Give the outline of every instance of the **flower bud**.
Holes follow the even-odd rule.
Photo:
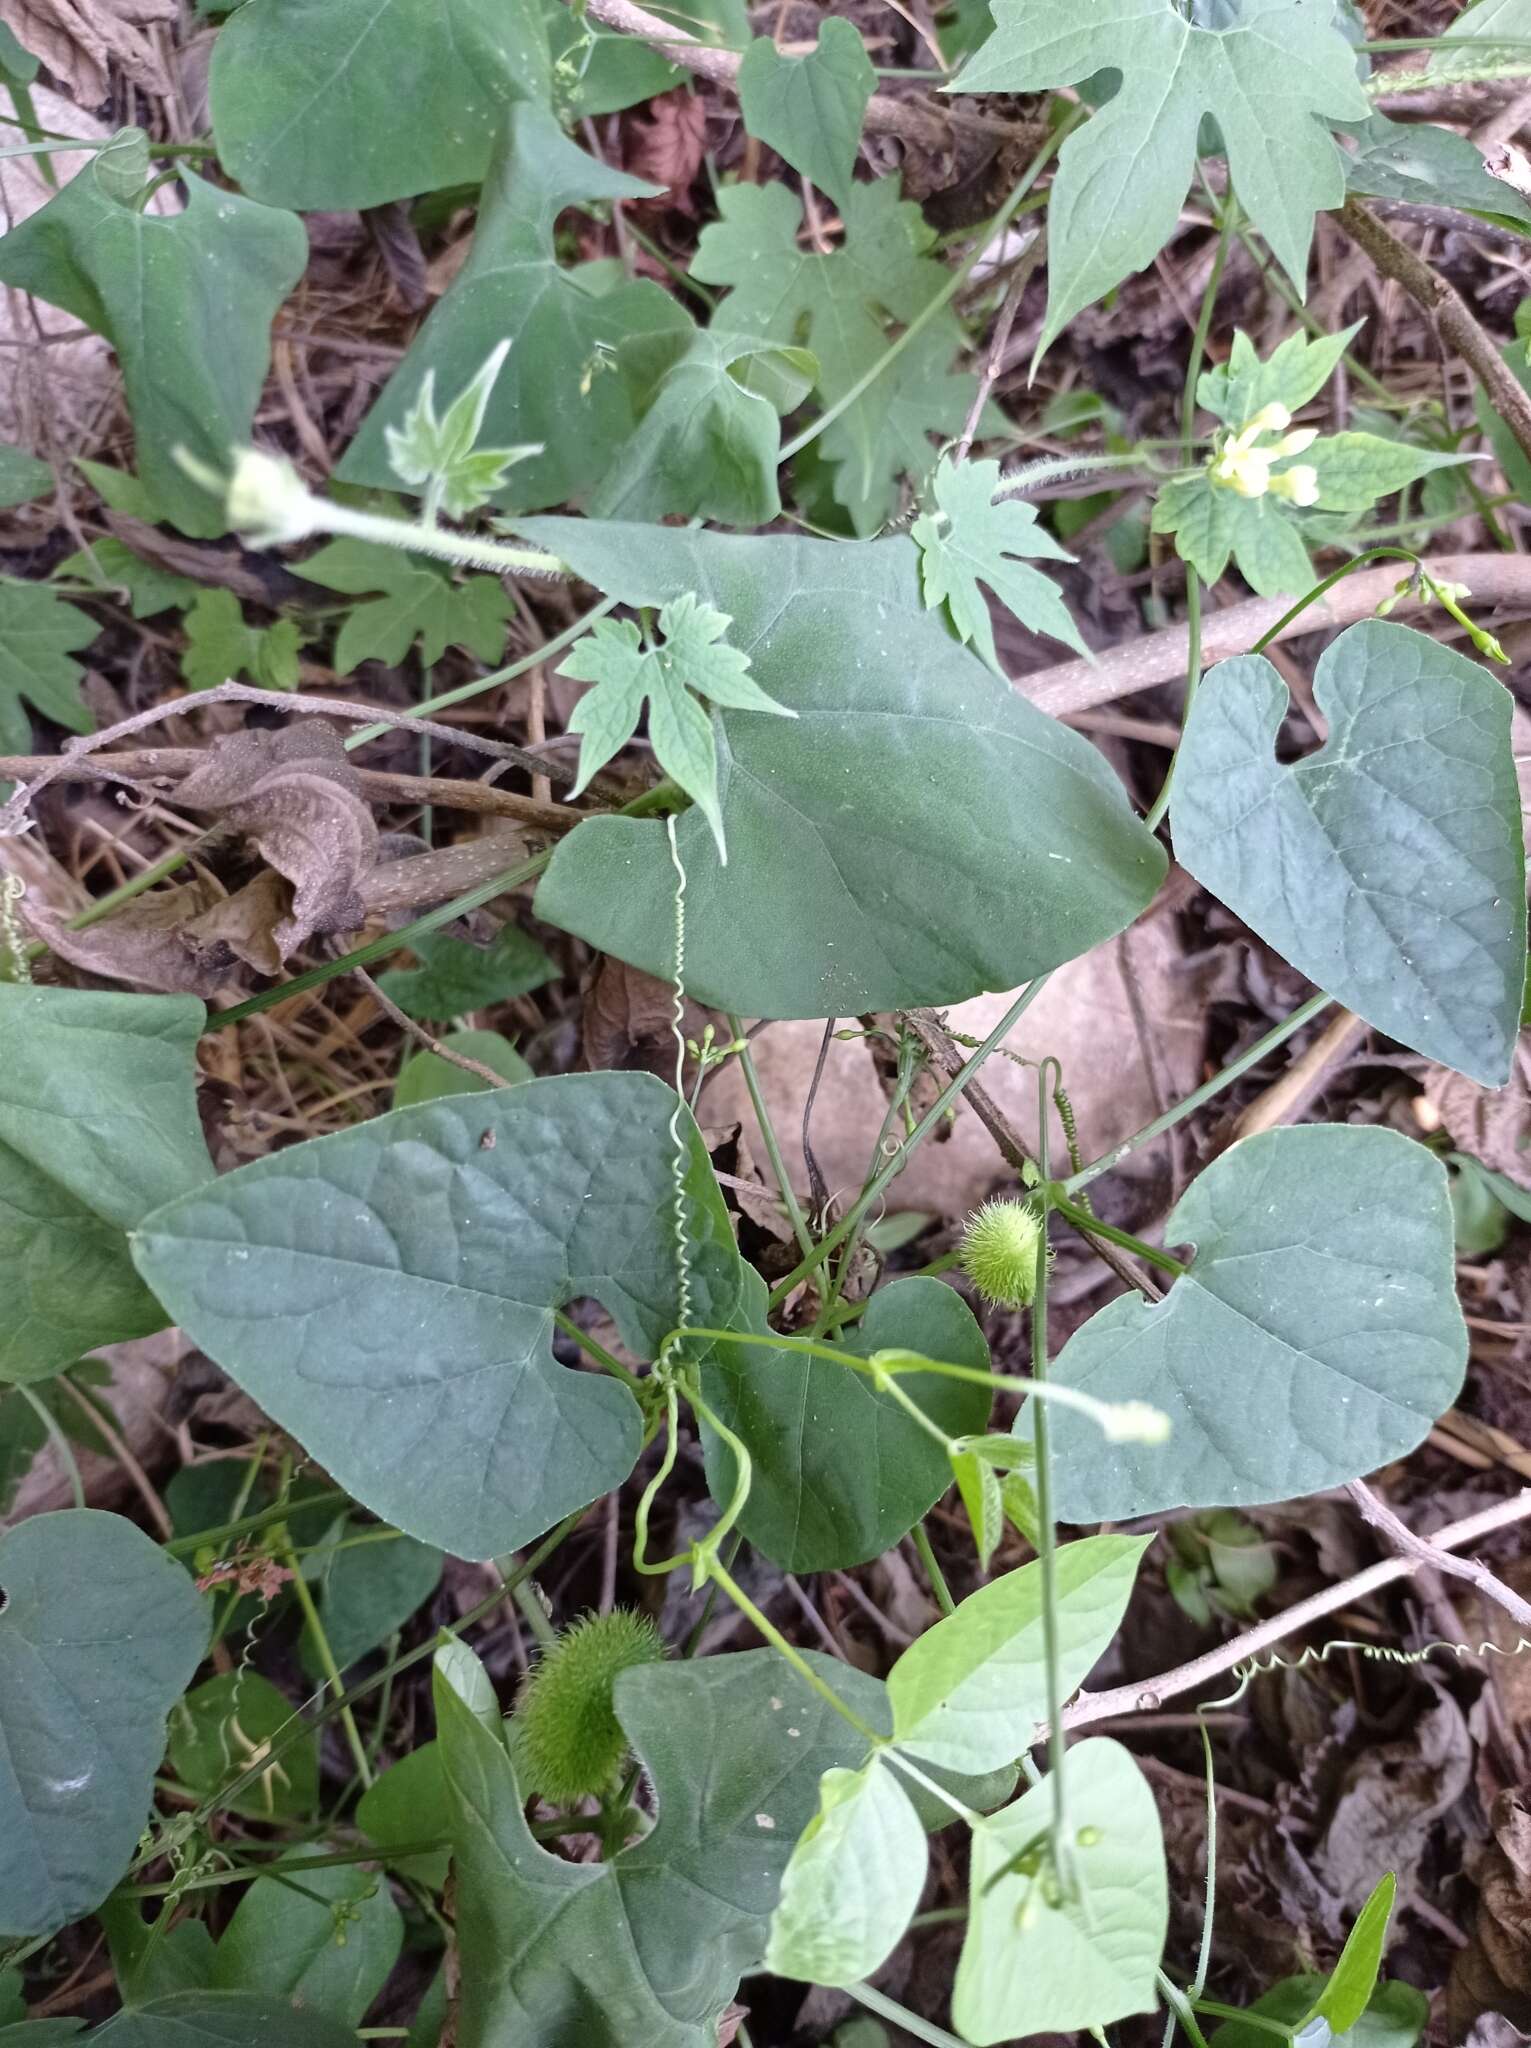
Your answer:
[[[1269,478],[1268,487],[1272,494],[1298,507],[1312,507],[1318,503],[1320,494],[1318,472],[1313,466],[1299,464],[1277,476]]]
[[[316,531],[310,494],[294,467],[287,459],[249,448],[237,452],[226,490],[226,513],[235,532],[252,547],[263,547],[301,540]]]

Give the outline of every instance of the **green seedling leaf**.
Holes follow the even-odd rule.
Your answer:
[[[133,618],[152,618],[169,609],[194,605],[204,592],[203,585],[136,554],[113,534],[94,539],[89,549],[76,552],[58,564],[54,575],[125,592]]]
[[[383,991],[408,1015],[415,1019],[445,1020],[505,1002],[543,985],[556,971],[544,948],[514,924],[506,923],[486,947],[439,933],[421,935],[410,946],[418,965],[411,969],[393,969],[378,978]]]
[[[801,201],[783,184],[726,186],[717,196],[722,219],[704,229],[690,271],[703,282],[734,287],[715,313],[711,331],[806,346],[819,361],[818,392],[826,408],[839,402],[889,347],[896,327],[910,323],[949,282],[949,271],[929,253],[936,239],[914,203],[900,200],[897,175],[849,186],[843,207],[844,245],[824,255],[801,240]],[[820,445],[834,468],[834,491],[860,536],[877,532],[894,509],[897,478],[906,472],[921,484],[935,465],[931,435],[953,438],[962,428],[972,397],[970,382],[949,372],[963,340],[960,322],[948,306],[827,431]]]
[[[725,1424],[742,1438],[752,1458],[752,1487],[739,1524],[752,1545],[789,1571],[812,1572],[863,1564],[896,1544],[947,1489],[952,1477],[944,1451],[895,1402],[854,1369],[794,1352],[718,1344],[703,1372],[704,1393]],[[883,1348],[909,1349],[943,1362],[987,1370],[990,1356],[982,1334],[961,1296],[938,1280],[908,1277],[877,1291],[860,1323],[837,1342],[862,1359]],[[933,1375],[900,1376],[899,1386],[947,1435],[960,1436],[983,1428],[991,1405],[988,1389]],[[719,1503],[730,1500],[735,1480],[735,1460],[725,1444],[705,1432],[708,1486]],[[764,1284],[751,1272],[746,1278],[740,1325],[768,1336]]]
[[[1066,1409],[1054,1415],[1060,1518],[1086,1523],[1184,1506],[1245,1505],[1298,1498],[1357,1478],[1413,1449],[1460,1390],[1467,1353],[1466,1332],[1455,1296],[1451,1213],[1443,1166],[1424,1148],[1387,1129],[1310,1125],[1270,1131],[1240,1142],[1200,1175],[1165,1224],[1168,1242],[1197,1246],[1192,1265],[1159,1304],[1125,1296],[1093,1316],[1062,1350],[1052,1377],[1104,1400],[1143,1398],[1171,1416],[1171,1437],[1156,1448],[1107,1443],[1090,1422]]]
[[[1531,228],[1531,201],[1506,180],[1492,175],[1479,148],[1467,137],[1431,123],[1397,122],[1375,113],[1370,119],[1349,129],[1357,145],[1344,164],[1349,192],[1418,204],[1448,205]]]
[[[184,619],[187,647],[182,659],[182,673],[192,689],[216,688],[225,681],[245,677],[263,689],[295,690],[300,679],[300,652],[303,636],[295,621],[280,620],[265,629],[249,626],[237,598],[226,589],[201,590]]]
[[[380,1776],[356,1804],[356,1824],[377,1848],[387,1865],[439,1892],[446,1885],[450,1864],[450,1847],[417,1855],[399,1856],[398,1851],[425,1840],[449,1840],[453,1827],[439,1745],[432,1740],[405,1755]]]
[[[106,1935],[112,1966],[124,2004],[133,2007],[169,1994],[206,1989],[211,1982],[217,1954],[212,1934],[205,1923],[189,1915],[172,1926],[173,1908],[163,1908],[157,1918],[146,1919],[139,1902],[119,1892],[112,1893],[95,1915]]]
[[[796,722],[719,713],[720,804],[731,857],[723,868],[702,815],[679,819],[676,836],[687,873],[687,984],[694,998],[755,1017],[810,1017],[959,1001],[984,989],[1008,989],[1120,931],[1151,898],[1164,872],[1164,853],[1132,814],[1115,779],[1096,750],[1000,683],[922,607],[915,548],[903,539],[862,547],[782,536],[748,539],[569,520],[531,520],[517,526],[625,603],[657,605],[691,590],[733,618],[731,637],[763,690],[800,714]],[[559,845],[536,898],[537,915],[658,976],[673,970],[674,876],[662,822],[594,818]]]
[[[972,1531],[980,1569],[987,1572],[1002,1535],[1005,1522],[1005,1506],[1000,1475],[993,1465],[968,1450],[951,1454],[950,1467]]]
[[[1362,2018],[1377,1986],[1396,1892],[1396,1877],[1388,1872],[1377,1884],[1358,1917],[1336,1965],[1306,2018],[1325,2020],[1337,2036],[1341,2036]]]
[[[699,806],[711,829],[721,865],[727,856],[719,797],[716,738],[711,718],[697,697],[736,712],[769,714],[795,721],[797,712],[772,698],[747,674],[751,659],[726,637],[732,619],[688,592],[669,601],[658,614],[663,643],[647,642],[632,621],[597,620],[590,633],[577,642],[557,674],[597,686],[579,699],[567,728],[582,735],[578,778],[570,795],[579,796],[595,774],[632,740],[647,702],[649,735],[661,768]]]
[[[100,1905],[130,1860],[152,1805],[153,1775],[164,1751],[166,1716],[192,1676],[207,1644],[205,1608],[190,1577],[133,1524],[113,1514],[75,1510],[32,1517],[0,1537],[0,1750],[7,1762],[0,1784],[0,1937],[47,1936]]]
[[[400,1535],[383,1541],[365,1525],[342,1520],[334,1535],[338,1545],[320,1554],[316,1591],[325,1636],[336,1667],[343,1673],[364,1656],[386,1642],[438,1591],[444,1561],[440,1550]],[[302,1648],[305,1667],[316,1680],[324,1678],[325,1666],[309,1633],[305,1632]],[[347,1537],[370,1536],[370,1540],[346,1542]]]
[[[28,1381],[67,1367],[94,1345],[150,1334],[171,1320],[132,1270],[125,1233],[154,1207],[213,1177],[196,1107],[194,1048],[205,1018],[201,1004],[185,998],[103,993],[0,984],[0,1266],[10,1279],[0,1298],[0,1380]]]
[[[510,465],[542,451],[535,447],[494,449],[477,446],[488,402],[511,345],[501,341],[440,418],[435,409],[434,371],[426,372],[417,396],[401,427],[384,428],[390,468],[403,483],[439,492],[439,507],[451,518],[461,518],[490,500],[503,484]]]
[[[916,1759],[966,1773],[984,1772],[1013,1759],[1029,1747],[1047,1712],[1041,1564],[1034,1561],[981,1587],[907,1649],[888,1675],[895,1741]],[[1059,1681],[1064,1698],[1077,1688],[1112,1640],[1124,1614],[1140,1560],[1151,1538],[1109,1535],[1061,1545],[1057,1554]]]
[[[0,74],[8,84],[29,85],[36,79],[40,66],[40,60],[24,48],[8,25],[0,24]]]
[[[973,644],[989,666],[1001,675],[989,610],[980,585],[987,585],[1024,627],[1056,638],[1084,653],[1088,651],[1055,584],[1017,558],[1025,555],[1066,562],[1074,560],[1037,521],[1036,508],[1016,497],[995,502],[1000,479],[998,461],[956,463],[946,457],[936,472],[933,489],[937,511],[918,518],[910,533],[920,552],[925,603],[931,610],[943,606],[959,641]]]
[[[328,0],[317,8],[307,0],[249,0],[220,32],[214,47],[209,89],[212,123],[221,163],[248,193],[271,204],[307,209],[367,208],[450,185],[475,184],[486,174],[506,105],[521,98],[547,103],[551,90],[551,63],[539,0]]]
[[[497,345],[508,340],[511,347],[484,414],[481,433],[493,447],[537,444],[544,452],[512,467],[498,501],[529,507],[566,502],[598,482],[635,423],[626,387],[615,369],[619,347],[638,334],[688,334],[693,324],[669,295],[651,282],[628,283],[597,295],[556,262],[553,227],[563,209],[592,200],[655,197],[658,189],[606,167],[570,143],[554,119],[539,107],[512,107],[485,182],[472,248],[461,273],[439,303],[361,428],[338,473],[343,481],[389,488],[397,482],[388,460],[386,430],[401,427],[430,371],[441,390],[461,391]],[[390,59],[390,100],[396,88]],[[500,0],[482,0],[495,13]]]
[[[860,1766],[867,1742],[771,1650],[629,1669],[616,1681],[616,1713],[654,1782],[660,1817],[651,1832],[600,1864],[575,1864],[549,1854],[530,1836],[511,1759],[497,1732],[486,1729],[438,1674],[436,1700],[442,1758],[455,1809],[457,1926],[463,1966],[458,2022],[461,2048],[492,2048],[515,2029],[545,2048],[631,2048],[636,2041],[663,2041],[666,2048],[716,2048],[718,2019],[744,1971],[759,1966],[784,1872],[798,1837],[816,1810],[819,1780],[825,1770]],[[835,1660],[809,1653],[810,1664],[865,1718],[877,1717],[883,1694],[877,1682]]]
[[[817,376],[817,361],[804,350],[746,342],[743,337],[697,330],[689,336],[664,334],[621,350],[619,359],[639,422],[590,502],[592,515],[649,522],[675,516],[746,527],[768,524],[780,515],[777,471],[780,446],[779,416],[799,403]],[[661,355],[664,367],[655,374],[649,359]]]
[[[1379,1985],[1365,2011],[1344,2034],[1331,2037],[1330,2048],[1417,2048],[1429,2020],[1429,1999],[1415,1987],[1395,1981]],[[1262,2018],[1294,2029],[1302,2024],[1325,1981],[1321,1976],[1306,1975],[1282,1981],[1249,2007],[1250,2018],[1226,2022],[1210,2038],[1210,2048],[1271,2048],[1275,2038],[1267,2027],[1251,2023]]]
[[[1108,68],[1121,74],[1116,95],[1063,145],[1049,208],[1049,304],[1039,354],[1075,315],[1152,260],[1173,233],[1194,167],[1202,121],[1217,121],[1235,194],[1278,260],[1303,291],[1315,214],[1341,205],[1345,191],[1342,158],[1328,124],[1368,118],[1372,108],[1356,76],[1354,55],[1329,9],[1300,0],[1195,0],[1189,9],[1172,0],[1102,0],[1083,10],[1071,0],[994,0],[995,31],[955,82],[955,91],[1012,93],[1077,85]]]
[[[397,1961],[403,1941],[403,1918],[382,1875],[355,1865],[305,1870],[293,1885],[276,1878],[258,1878],[244,1893],[216,1949],[211,1989],[261,1994],[294,2010],[315,2013],[352,2030],[359,2026]]]
[[[769,37],[756,37],[747,48],[737,77],[740,108],[748,133],[777,151],[789,164],[843,207],[847,206],[865,110],[876,88],[876,73],[857,29],[850,21],[830,16],[821,22],[814,50],[799,58],[784,57]]]
[[[772,1973],[816,1984],[846,1986],[873,1975],[901,1940],[918,1905],[927,1872],[928,1855],[925,1831],[892,1765],[876,1755],[858,1771],[830,1769],[821,1780],[818,1810],[795,1847],[782,1879],[780,1900],[772,1920],[763,1966]]]
[[[500,658],[512,607],[499,579],[474,575],[459,586],[441,569],[379,544],[344,538],[331,542],[299,566],[298,573],[306,580],[355,597],[377,596],[352,608],[338,634],[334,652],[335,673],[347,676],[364,661],[375,659],[396,666],[404,661],[418,640],[422,664],[428,668],[440,661],[448,646],[462,646],[486,663]]]
[[[115,201],[88,166],[38,212],[11,230],[0,245],[0,281],[59,306],[110,341],[121,369],[144,482],[166,517],[189,535],[218,535],[227,527],[221,504],[181,469],[175,451],[183,446],[207,465],[226,466],[230,448],[249,443],[255,406],[269,365],[269,328],[277,309],[304,271],[308,243],[300,220],[209,184],[182,169],[185,210],[162,216]]]
[[[485,1078],[433,1052],[423,1050],[408,1057],[396,1083],[392,1106],[398,1110],[451,1096],[481,1093],[491,1086]],[[475,1061],[499,1074],[507,1085],[532,1079],[532,1070],[507,1037],[494,1031],[472,1029],[449,1032],[440,1042],[449,1051]]]
[[[26,704],[77,735],[90,732],[93,721],[78,688],[83,669],[71,656],[96,638],[99,628],[86,614],[41,584],[0,583],[0,748],[19,755],[31,752],[31,727]]]
[[[1053,1785],[1045,1779],[1012,1805],[974,1826],[969,1887],[969,1920],[955,1982],[952,2017],[963,2038],[981,2048],[1044,2032],[1070,2034],[1157,2009],[1156,1976],[1168,1928],[1168,1890],[1161,1826],[1152,1792],[1130,1753],[1113,1741],[1093,1738],[1070,1749],[1068,1757],[1068,1853],[1077,1889],[1071,1892],[1045,1860],[1054,1807]]]
[[[1507,1081],[1519,1027],[1526,954],[1524,851],[1508,692],[1481,668],[1420,632],[1376,620],[1350,628],[1326,650],[1314,675],[1315,699],[1331,723],[1327,744],[1293,766],[1278,765],[1273,745],[1289,704],[1285,683],[1264,657],[1240,657],[1216,666],[1196,696],[1176,771],[1172,816],[1176,855],[1189,871],[1300,970],[1391,1037],[1492,1087]]]
[[[1313,399],[1327,383],[1365,322],[1361,320],[1332,335],[1310,338],[1300,331],[1287,337],[1267,358],[1261,358],[1247,332],[1236,328],[1227,362],[1204,372],[1197,383],[1197,402],[1226,426],[1240,428],[1268,406],[1281,405],[1294,414]]]
[[[200,1799],[212,1798],[257,1762],[264,1764],[267,1747],[291,1735],[299,1712],[277,1688],[254,1671],[232,1671],[214,1676],[193,1690],[173,1710],[169,1731],[169,1760],[179,1780]],[[318,1740],[316,1732],[307,1736],[268,1765],[228,1803],[231,1811],[260,1819],[306,1819],[314,1813],[318,1797]]]
[[[0,509],[7,509],[31,502],[51,492],[56,486],[51,466],[25,450],[9,444],[0,444]]]
[[[361,1502],[393,1525],[459,1556],[483,1558],[511,1551],[628,1476],[642,1440],[639,1410],[630,1393],[612,1379],[559,1366],[551,1348],[553,1309],[587,1294],[604,1303],[631,1352],[651,1358],[679,1315],[671,1140],[674,1093],[648,1074],[575,1074],[429,1103],[287,1150],[226,1175],[211,1192],[164,1207],[135,1235],[138,1266],[188,1333]],[[735,1313],[740,1269],[726,1212],[696,1127],[682,1115],[694,1317],[721,1326]]]

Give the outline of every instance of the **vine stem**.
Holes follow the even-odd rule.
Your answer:
[[[798,1245],[805,1257],[812,1257],[813,1243],[801,1206],[791,1184],[779,1143],[740,1018],[730,1013],[726,1019],[731,1035],[741,1045],[737,1055],[772,1170],[775,1177]]]
[[[1046,985],[1049,976],[1044,975],[1028,984],[910,1132],[896,1154],[870,1182],[844,1218],[772,1291],[769,1306],[777,1309],[795,1287],[824,1261],[850,1234],[865,1213],[902,1170],[915,1149],[925,1140]]]
[[[303,1567],[284,1531],[281,1547],[292,1573],[293,1590],[321,1665],[335,1698],[342,1727],[356,1767],[357,1775],[364,1789],[370,1789],[374,1781],[372,1769],[346,1694],[346,1688],[303,1571]]]
[[[1227,1088],[1335,1002],[1333,997],[1321,992],[1312,997],[1191,1094],[1105,1154],[1076,1172],[1061,1184],[1065,1196],[1073,1195],[1119,1164],[1126,1157],[1149,1144]],[[1088,1227],[1099,1230],[1099,1220],[1091,1217]]]
[[[15,1389],[40,1420],[52,1445],[59,1456],[69,1483],[75,1509],[82,1510],[88,1505],[78,1460],[61,1426],[48,1407],[25,1382],[16,1382]]]
[[[1072,1891],[1070,1846],[1067,1835],[1066,1738],[1062,1716],[1056,1541],[1052,1494],[1050,1419],[1047,1401],[1035,1400],[1031,1405],[1037,1533],[1036,1542],[1040,1570],[1046,1704],[1049,1730],[1050,1773],[1053,1785],[1053,1859],[1066,1895]],[[1035,1290],[1030,1312],[1032,1379],[1040,1389],[1048,1380],[1048,1230],[1053,1203],[1049,1174],[1051,1088],[1047,1082],[1050,1068],[1059,1087],[1063,1076],[1056,1060],[1044,1059],[1038,1068],[1038,1121],[1037,1156],[1042,1182],[1034,1197],[1040,1210],[1041,1256],[1037,1259]]]
[[[777,1651],[807,1685],[825,1701],[877,1751],[886,1746],[884,1738],[858,1715],[808,1663],[802,1655],[740,1587],[715,1553],[709,1553],[705,1561],[707,1573],[772,1648]]]

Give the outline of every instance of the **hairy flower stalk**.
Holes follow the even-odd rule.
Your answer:
[[[492,573],[557,578],[566,573],[559,559],[542,551],[470,536],[435,524],[390,518],[315,496],[288,459],[253,448],[233,450],[233,468],[226,478],[182,449],[176,450],[180,466],[207,489],[222,498],[233,530],[244,544],[256,549],[294,543],[322,533],[394,547]]]

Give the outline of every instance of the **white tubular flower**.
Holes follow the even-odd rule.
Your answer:
[[[227,486],[225,503],[228,518],[235,532],[251,547],[264,547],[299,541],[320,530],[313,498],[290,461],[250,447],[237,452]]]
[[[1265,495],[1271,484],[1271,455],[1247,445],[1248,429],[1245,436],[1234,437],[1210,465],[1213,482],[1232,489],[1244,498],[1252,499]]]
[[[1318,472],[1312,465],[1299,464],[1288,470],[1269,479],[1269,489],[1272,494],[1298,507],[1307,508],[1317,504],[1320,496]]]
[[[1273,460],[1285,459],[1306,452],[1319,438],[1319,428],[1303,428],[1286,434],[1273,452]]]

